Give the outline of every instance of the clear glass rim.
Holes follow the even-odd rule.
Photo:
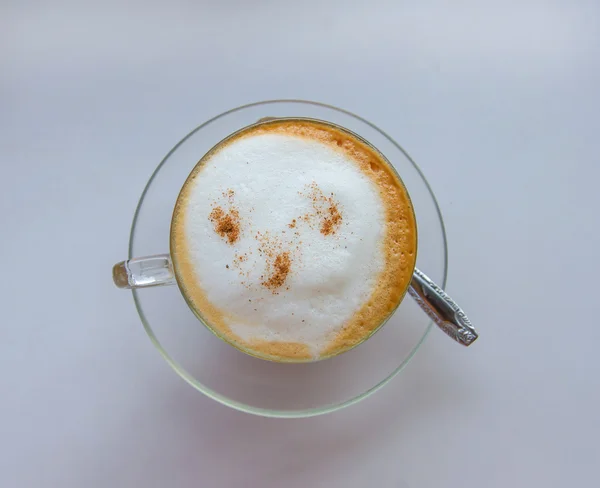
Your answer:
[[[153,331],[143,311],[138,294],[138,290],[133,289],[132,294],[136,308],[147,334],[152,342],[164,359],[180,377],[197,390],[220,403],[240,411],[266,417],[279,418],[300,418],[311,417],[333,412],[354,404],[370,396],[384,386],[400,373],[420,348],[432,329],[433,323],[429,323],[420,339],[400,365],[385,378],[372,387],[360,394],[346,401],[321,407],[307,409],[282,411],[256,407],[241,403],[219,394],[198,381],[173,359],[163,347]],[[186,141],[197,132],[206,126],[219,119],[232,113],[252,107],[281,103],[292,103],[312,105],[333,110],[355,118],[369,126],[387,139],[402,153],[415,169],[423,181],[434,203],[441,227],[444,256],[444,266],[441,287],[446,288],[448,265],[448,251],[445,227],[440,207],[429,183],[419,167],[402,147],[391,137],[377,126],[365,119],[349,111],[325,103],[296,99],[275,99],[255,102],[236,107],[211,118],[195,128],[177,143],[165,156],[153,172],[143,190],[136,208],[131,227],[128,250],[129,259],[133,258],[133,245],[138,218],[146,195],[154,179],[173,153]]]
[[[226,144],[241,134],[257,126],[272,124],[281,121],[302,121],[317,122],[337,129],[354,137],[375,151],[389,166],[403,188],[411,205],[411,213],[414,221],[417,222],[411,197],[401,176],[391,162],[375,146],[358,134],[346,128],[332,122],[308,117],[278,117],[273,120],[260,121],[242,128],[229,135],[215,145],[209,152],[220,145]],[[299,360],[284,358],[277,358],[276,362],[301,364],[312,363],[329,359],[349,351],[359,346],[378,332],[396,312],[406,295],[410,286],[410,280],[406,285],[401,295],[393,308],[368,335],[364,336],[360,341],[350,347],[326,356],[322,356],[318,359],[303,359]],[[272,361],[272,358],[258,354],[250,349],[237,344],[212,325],[205,319],[200,310],[195,309],[193,302],[182,292],[183,297],[191,311],[213,334],[233,347],[245,353],[260,359]],[[180,269],[177,255],[171,251],[171,257],[175,278],[181,290],[182,284],[178,275]],[[187,184],[191,181],[191,172],[183,185],[176,202],[178,202]],[[416,267],[416,260],[418,253],[418,234],[416,239],[417,247],[415,254],[415,262],[411,275]],[[174,246],[174,240],[171,232],[170,243],[170,251]],[[196,165],[201,165],[206,157],[205,154]]]

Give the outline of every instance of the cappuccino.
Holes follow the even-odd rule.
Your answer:
[[[324,122],[307,119],[277,119],[251,126],[236,133],[221,142],[200,160],[186,181],[177,200],[171,227],[171,254],[178,282],[189,305],[214,333],[243,351],[264,359],[301,362],[333,356],[354,347],[370,336],[398,306],[410,282],[416,260],[417,238],[415,217],[407,192],[387,160],[374,148],[345,129]]]

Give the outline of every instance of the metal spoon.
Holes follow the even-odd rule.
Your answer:
[[[415,268],[408,292],[412,296],[422,309],[438,326],[442,330],[453,339],[464,346],[468,346],[474,342],[479,336],[463,311],[447,294],[419,269]]]

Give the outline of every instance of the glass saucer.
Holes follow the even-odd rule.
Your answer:
[[[167,362],[180,376],[196,389],[224,405],[246,412],[269,417],[307,417],[331,412],[356,403],[374,393],[399,374],[419,348],[431,330],[432,322],[407,294],[393,317],[371,338],[353,350],[327,360],[305,364],[281,364],[258,359],[237,350],[212,334],[196,317],[188,307],[177,286],[132,290],[135,305],[148,335]],[[215,117],[196,128],[181,140],[164,158],[153,173],[142,194],[134,216],[129,244],[129,258],[168,252],[171,216],[180,188],[199,159],[218,142],[228,135],[264,117],[307,117],[332,122],[355,132],[379,149],[396,168],[407,188],[414,206],[418,228],[418,250],[417,265],[444,289],[447,275],[447,247],[443,221],[435,196],[421,171],[399,144],[373,124],[349,112],[326,104],[297,100],[271,100],[238,107]]]

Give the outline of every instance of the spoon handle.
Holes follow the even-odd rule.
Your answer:
[[[438,326],[441,329],[453,339],[463,345],[468,346],[474,342],[478,337],[477,333],[461,308],[438,286],[427,276],[417,268],[415,268],[409,289],[409,293],[427,314]]]

